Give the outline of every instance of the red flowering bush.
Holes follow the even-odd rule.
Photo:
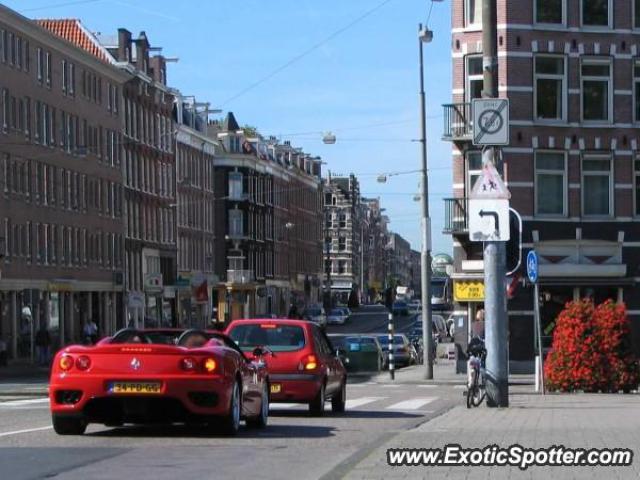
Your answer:
[[[569,391],[583,390],[588,392],[628,390],[637,388],[640,378],[640,374],[637,361],[630,347],[629,326],[624,305],[614,303],[610,300],[596,307],[590,299],[568,303],[558,318],[553,338],[552,349],[545,361],[544,370],[547,385],[550,390]]]

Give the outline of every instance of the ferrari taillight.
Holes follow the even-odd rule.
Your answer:
[[[89,369],[91,365],[91,361],[89,356],[84,355],[80,355],[76,360],[75,364],[77,369],[82,370],[80,371],[85,371]]]
[[[59,368],[64,371],[68,371],[72,368],[74,364],[74,360],[72,356],[68,355],[62,355],[64,356],[60,357],[59,364]]]
[[[180,365],[183,370],[188,371],[194,371],[196,368],[196,361],[191,357],[186,357],[181,360]]]
[[[204,370],[208,373],[213,373],[216,369],[217,364],[214,358],[206,358],[203,363]]]

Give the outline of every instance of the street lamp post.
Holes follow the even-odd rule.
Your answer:
[[[427,156],[426,133],[426,112],[424,86],[423,43],[431,42],[433,35],[432,31],[419,24],[419,56],[420,78],[420,139],[422,158],[422,166],[421,173],[422,179],[421,186],[422,216],[421,223],[422,237],[421,260],[421,288],[423,339],[424,350],[423,355],[425,367],[425,379],[433,379],[433,362],[432,351],[433,345],[431,303],[431,292],[429,264],[430,252],[430,224],[428,198]]]

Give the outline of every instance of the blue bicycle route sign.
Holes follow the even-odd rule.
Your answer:
[[[537,253],[533,250],[528,252],[526,264],[527,266],[527,274],[529,279],[532,283],[536,283],[538,279],[538,257]]]

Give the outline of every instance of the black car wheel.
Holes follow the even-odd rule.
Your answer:
[[[321,416],[324,414],[325,406],[326,394],[325,387],[325,383],[323,382],[320,388],[315,397],[309,404],[309,409],[311,414],[315,416]]]
[[[260,413],[255,417],[246,419],[247,426],[255,428],[265,428],[268,422],[269,408],[269,387],[268,382],[265,381],[263,384],[263,389],[261,401],[261,406]]]
[[[241,392],[239,382],[235,381],[233,386],[228,413],[222,418],[221,425],[221,430],[224,435],[233,436],[238,433],[240,426],[241,402]]]
[[[73,417],[53,415],[52,419],[54,431],[59,435],[81,435],[85,433],[87,427],[87,423],[82,417]]]
[[[332,412],[337,413],[341,413],[345,411],[346,403],[346,379],[341,385],[339,390],[333,394],[332,399]]]

